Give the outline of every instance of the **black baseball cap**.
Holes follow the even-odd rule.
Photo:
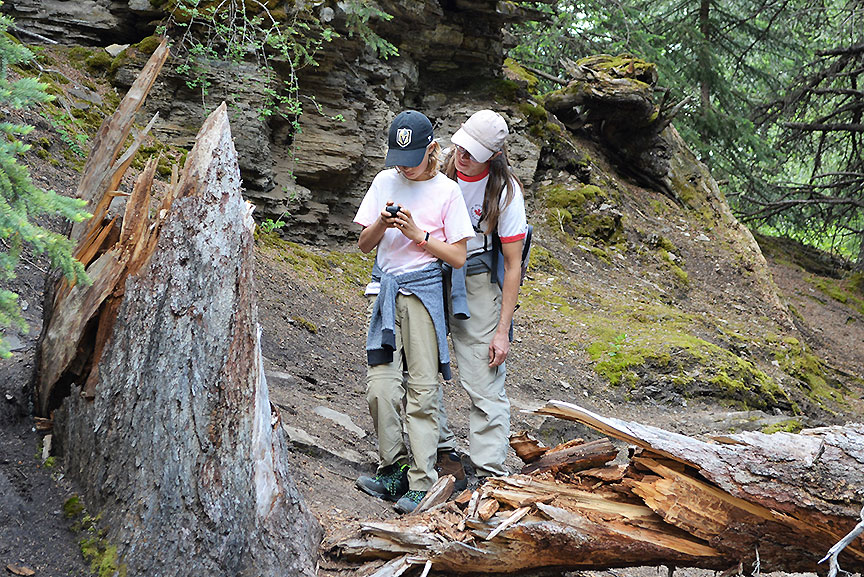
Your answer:
[[[433,128],[431,123],[425,115],[417,111],[408,110],[400,113],[392,122],[389,130],[388,145],[388,150],[385,161],[387,167],[396,166],[415,167],[421,163],[426,153],[426,148],[433,140]]]

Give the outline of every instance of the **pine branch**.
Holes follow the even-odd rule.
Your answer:
[[[820,131],[825,132],[864,132],[864,124],[856,123],[812,123],[790,122],[783,122],[782,126],[796,130],[814,132]]]

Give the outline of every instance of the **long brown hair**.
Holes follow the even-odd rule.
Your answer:
[[[524,188],[521,182],[511,169],[506,143],[502,147],[499,154],[494,155],[489,161],[489,176],[485,190],[480,223],[486,224],[480,228],[484,230],[487,235],[496,229],[501,211],[501,196],[506,187],[505,199],[503,209],[510,205],[515,195],[514,182],[522,189]],[[452,146],[444,162],[443,172],[447,176],[455,181],[457,178],[455,162],[455,155],[456,147]]]

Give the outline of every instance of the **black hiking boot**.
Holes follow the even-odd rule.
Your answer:
[[[394,508],[401,513],[410,513],[414,511],[418,505],[426,495],[427,491],[408,490],[396,503]]]
[[[375,497],[391,501],[396,501],[408,491],[408,483],[407,474],[409,467],[407,464],[403,465],[393,464],[383,469],[375,477],[363,476],[359,477],[355,482],[355,486],[362,491]]]

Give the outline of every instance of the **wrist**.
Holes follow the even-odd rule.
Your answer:
[[[430,236],[429,232],[424,231],[420,231],[424,234],[422,239],[416,242],[417,246],[423,248],[428,243]]]

